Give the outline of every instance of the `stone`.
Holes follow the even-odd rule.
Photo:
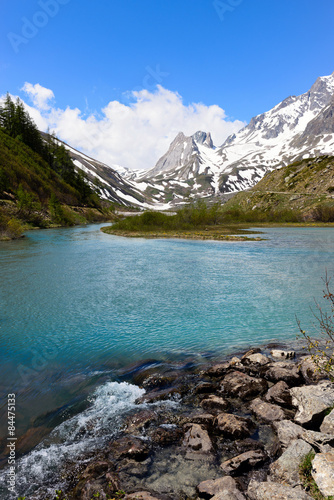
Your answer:
[[[278,483],[266,482],[259,482],[252,479],[249,484],[247,492],[248,498],[250,500],[312,500],[312,497],[300,488],[292,488],[291,486],[283,485]]]
[[[214,378],[218,378],[224,376],[229,370],[230,366],[228,362],[224,362],[226,363],[220,363],[213,366],[204,372],[204,374],[210,377]]]
[[[302,439],[310,444],[316,448],[323,449],[328,446],[332,446],[334,443],[334,436],[332,435],[305,429],[299,425],[295,424],[295,423],[288,420],[284,420],[279,422],[273,422],[273,426],[277,434],[279,440],[283,448],[287,448],[293,440],[298,439]]]
[[[319,382],[319,381],[327,378],[326,374],[320,372],[310,356],[305,356],[301,361],[299,365],[300,369],[300,373],[301,373],[304,379],[307,384],[314,384]]]
[[[126,432],[131,434],[139,432],[146,428],[153,422],[157,420],[157,414],[153,411],[148,410],[144,410],[130,416],[126,420]]]
[[[241,439],[245,437],[249,437],[252,433],[254,429],[254,424],[250,419],[226,413],[222,413],[217,416],[215,423],[216,428],[222,435],[236,439]]]
[[[192,414],[189,416],[191,423],[196,423],[202,425],[207,428],[211,428],[213,426],[215,417],[211,414],[205,413],[194,413],[196,414]]]
[[[179,373],[175,373],[163,374],[164,375],[155,373],[149,376],[142,381],[141,385],[146,389],[162,388],[168,386],[172,385],[175,381],[179,379],[180,375]]]
[[[269,389],[267,393],[263,398],[270,403],[276,404],[284,406],[290,407],[292,403],[292,398],[290,393],[289,386],[283,381],[279,381]]]
[[[252,366],[255,368],[257,368],[265,366],[271,363],[271,360],[266,356],[260,353],[255,353],[253,354],[246,354],[246,355],[242,357],[241,361],[243,365],[248,366]]]
[[[296,355],[296,352],[294,351],[273,350],[272,350],[270,353],[273,358],[284,359],[294,359]]]
[[[166,424],[158,427],[154,429],[150,436],[153,443],[160,446],[166,446],[171,444],[180,442],[184,435],[184,431],[175,425],[170,424],[170,425]]]
[[[179,399],[181,395],[185,393],[185,388],[177,386],[179,387],[171,387],[163,389],[155,389],[145,394],[134,402],[137,404],[148,403],[153,403],[158,401],[162,401],[170,399]]]
[[[198,424],[186,424],[185,426],[186,432],[184,437],[183,444],[187,452],[191,452],[191,454],[206,454],[210,453],[213,449],[211,440],[207,431],[203,427]]]
[[[323,418],[325,413],[334,403],[334,386],[331,382],[325,381],[315,385],[309,386],[295,387],[290,390],[292,398],[292,404],[298,408],[298,410],[294,418],[295,422],[299,423],[302,425],[307,425],[320,423]]]
[[[320,427],[320,431],[324,433],[331,434],[334,436],[334,408],[324,419]]]
[[[241,493],[238,489],[236,481],[232,477],[228,476],[226,476],[213,480],[209,480],[201,482],[196,488],[198,493],[201,498],[206,498],[211,499],[215,495],[222,493],[230,493],[232,499],[233,497],[234,491],[236,495],[238,494],[242,495],[240,498],[241,499],[245,498]],[[238,499],[238,496],[235,497]]]
[[[125,495],[124,500],[159,500],[159,498],[146,491],[140,491],[138,492],[137,492]]]
[[[216,384],[208,382],[202,382],[196,386],[194,390],[194,393],[197,394],[212,394],[216,389]]]
[[[285,419],[285,414],[283,410],[279,406],[268,403],[263,401],[259,398],[257,398],[251,402],[250,406],[251,412],[255,415],[257,419],[262,421],[266,423],[271,423],[275,421],[279,421]]]
[[[222,382],[221,390],[231,396],[240,398],[248,400],[255,396],[262,394],[267,391],[268,387],[267,383],[264,379],[260,379],[252,377],[239,371],[233,371],[225,376]]]
[[[270,465],[270,474],[274,479],[274,481],[290,485],[294,487],[302,484],[299,475],[299,466],[304,457],[313,450],[312,446],[301,439],[298,439],[293,441],[290,445],[276,461]]]
[[[225,474],[241,474],[263,464],[266,460],[268,458],[265,452],[259,449],[246,452],[233,458],[223,462],[220,467]]]
[[[317,484],[320,491],[325,497],[334,495],[334,449],[333,451],[324,453],[317,454],[314,458],[312,462],[312,468],[311,473],[313,478]]]
[[[245,500],[246,498],[239,490],[235,489],[233,490],[226,490],[222,492],[217,493],[216,495],[211,498],[211,500]]]
[[[227,410],[229,406],[229,402],[224,399],[215,395],[212,395],[207,398],[203,399],[201,402],[201,407],[205,410],[209,412],[221,412]]]
[[[131,436],[123,437],[110,443],[109,449],[113,457],[117,459],[128,458],[138,461],[141,461],[146,459],[150,452],[148,444],[142,440]]]
[[[265,378],[270,381],[275,383],[281,381],[286,382],[290,387],[300,385],[302,382],[302,378],[298,370],[298,368],[295,363],[280,362],[276,362],[265,372]]]

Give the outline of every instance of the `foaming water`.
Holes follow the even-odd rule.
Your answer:
[[[43,485],[52,496],[56,488],[61,490],[65,484],[60,480],[62,467],[65,463],[85,461],[86,454],[102,448],[105,443],[118,433],[126,413],[135,407],[134,401],[146,392],[134,385],[126,383],[109,382],[96,389],[90,399],[90,408],[62,423],[30,453],[18,460],[16,467],[16,493],[12,495],[8,491],[8,467],[2,471],[0,477],[0,498],[16,499],[18,495],[30,495]]]

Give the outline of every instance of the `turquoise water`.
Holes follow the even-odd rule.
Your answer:
[[[98,224],[84,227],[29,232],[24,240],[0,243],[0,361],[2,402],[8,393],[16,393],[18,434],[35,424],[34,419],[43,413],[75,404],[84,397],[88,398],[97,388],[118,380],[119,374],[132,370],[130,364],[144,361],[185,363],[203,361],[237,349],[274,341],[281,342],[295,340],[298,331],[295,315],[299,317],[304,327],[311,330],[314,320],[310,307],[314,305],[313,297],[321,302],[325,272],[334,277],[334,230],[330,228],[272,228],[264,230],[265,242],[231,242],[127,239],[103,234]],[[132,405],[137,389],[131,389],[128,399]],[[6,421],[2,418],[1,435],[6,437]]]

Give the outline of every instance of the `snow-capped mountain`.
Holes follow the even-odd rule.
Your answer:
[[[246,127],[231,136],[218,148],[214,147],[210,133],[198,132],[187,138],[181,131],[171,144],[169,149],[153,168],[145,172],[132,174],[131,180],[137,182],[138,188],[158,201],[176,204],[191,196],[196,197],[205,197],[244,190],[256,184],[267,172],[281,167],[299,159],[334,153],[334,74],[318,78],[309,91],[299,96],[290,96],[269,111],[254,117]]]
[[[58,140],[68,151],[76,168],[84,172],[92,188],[97,191],[100,197],[124,206],[136,206],[146,208],[150,207],[145,197],[138,187],[125,180],[117,170],[122,167],[115,165],[111,167],[80,152],[62,141]],[[131,174],[127,169],[123,169],[124,175]],[[45,136],[46,134],[41,133]]]

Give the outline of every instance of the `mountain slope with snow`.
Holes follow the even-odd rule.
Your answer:
[[[181,132],[175,138],[166,154],[150,170],[140,173],[132,174],[131,181],[136,182],[139,189],[158,202],[167,202],[174,205],[183,202],[190,197],[207,197],[240,191],[252,187],[268,172],[289,164],[294,161],[305,158],[334,153],[334,73],[328,76],[319,77],[309,91],[299,96],[290,96],[272,109],[253,118],[248,125],[230,137],[218,148],[214,147],[210,133],[196,132],[193,136],[187,137]]]

